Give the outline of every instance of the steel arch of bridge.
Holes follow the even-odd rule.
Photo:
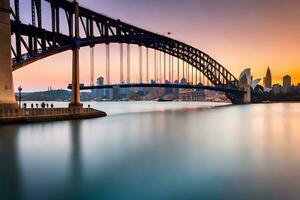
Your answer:
[[[15,48],[11,47],[14,57],[11,63],[14,71],[33,62],[58,53],[72,49],[73,46],[93,46],[97,44],[122,43],[134,44],[158,50],[164,52],[180,59],[188,63],[204,74],[209,81],[215,86],[223,86],[238,89],[238,80],[224,67],[205,53],[189,45],[165,36],[154,33],[106,16],[81,6],[79,8],[79,14],[82,31],[81,39],[74,39],[74,3],[64,0],[31,0],[32,16],[32,23],[29,25],[23,24],[20,19],[18,0],[15,0],[15,7],[12,11],[12,18],[11,22],[12,32],[16,38]],[[51,11],[51,30],[47,30],[43,28],[43,23],[42,2],[49,2]],[[68,30],[68,34],[64,34],[60,33],[60,19],[61,10],[65,13]],[[27,52],[22,54],[22,45]]]

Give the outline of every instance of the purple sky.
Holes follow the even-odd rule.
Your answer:
[[[300,71],[298,70],[300,66],[300,27],[299,23],[300,15],[300,1],[296,0],[108,0],[80,0],[81,4],[93,10],[149,30],[163,34],[170,32],[172,33],[171,37],[187,43],[207,53],[231,71],[237,77],[242,70],[247,67],[251,67],[255,77],[261,78],[265,73],[268,66],[270,66],[276,82],[280,82],[283,75],[290,74],[294,77],[293,82],[300,82]],[[47,84],[59,88],[64,88],[70,79],[70,53],[67,52],[33,64],[15,72],[15,79],[16,85],[21,84],[28,88],[28,90],[43,89],[47,88]],[[89,83],[89,78],[88,72],[89,58],[88,49],[81,49],[82,77],[82,82]],[[46,83],[53,79],[62,69],[65,76],[60,76],[58,81],[50,84]],[[103,48],[97,47],[96,52],[101,62],[104,58],[104,53]],[[39,77],[31,77],[30,75],[38,69],[42,69]],[[23,9],[29,10],[29,0],[24,1]],[[104,74],[101,68],[97,77]],[[27,14],[23,13],[23,17],[30,16],[30,12]],[[49,72],[49,69],[56,72]],[[102,66],[103,62],[98,64]],[[118,63],[111,62],[115,65]]]

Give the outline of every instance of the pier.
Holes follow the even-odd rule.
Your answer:
[[[14,108],[0,109],[0,124],[23,123],[32,123],[37,122],[56,121],[67,120],[80,119],[85,119],[92,118],[105,117],[107,113],[100,111],[96,110],[92,108],[80,108],[74,107],[76,108]]]

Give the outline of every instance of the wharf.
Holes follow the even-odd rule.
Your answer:
[[[15,109],[0,109],[0,124],[25,123],[43,122],[54,121],[71,120],[75,119],[84,119],[104,117],[108,115],[104,112],[91,108],[23,108],[21,109],[17,108]]]

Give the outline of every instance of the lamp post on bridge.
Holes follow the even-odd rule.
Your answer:
[[[21,97],[22,99],[21,95],[22,89],[21,84],[18,88],[19,94],[18,99],[19,97],[18,101],[19,99],[19,108],[21,108]]]

